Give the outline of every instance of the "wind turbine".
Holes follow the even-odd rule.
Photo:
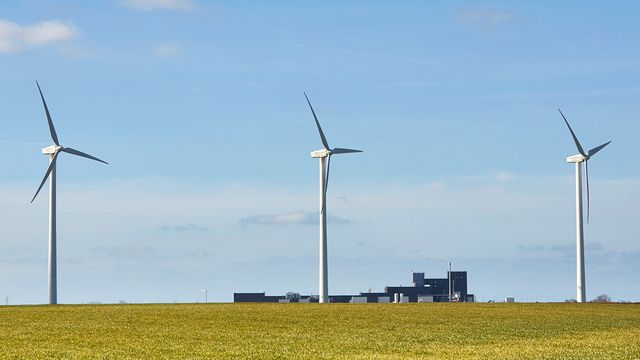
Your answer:
[[[591,157],[608,145],[611,141],[605,143],[592,149],[585,153],[578,139],[561,110],[558,109],[568,128],[578,150],[579,154],[572,156],[566,158],[567,163],[575,163],[576,167],[576,228],[577,242],[576,246],[577,254],[577,260],[576,264],[577,272],[577,302],[582,302],[586,301],[585,271],[584,259],[584,238],[583,215],[583,205],[582,198],[583,194],[582,185],[582,164],[584,163],[586,181],[587,219],[588,224],[590,213],[588,163]]]
[[[320,210],[319,214],[320,220],[320,234],[319,238],[320,242],[319,287],[319,303],[329,302],[328,283],[327,248],[327,232],[326,226],[327,222],[326,211],[326,197],[329,175],[330,163],[331,155],[337,154],[354,153],[363,152],[359,150],[340,148],[335,148],[331,149],[326,139],[314,110],[305,92],[305,97],[313,115],[324,148],[311,152],[311,157],[320,159]]]
[[[49,227],[49,241],[48,264],[49,304],[57,304],[57,266],[56,243],[56,163],[58,155],[62,152],[86,158],[108,164],[106,162],[83,152],[68,147],[64,147],[60,145],[47,105],[38,82],[36,82],[47,118],[51,137],[55,144],[42,149],[42,154],[50,156],[50,164],[45,173],[44,177],[31,201],[33,202],[42,188],[47,179],[50,178]]]

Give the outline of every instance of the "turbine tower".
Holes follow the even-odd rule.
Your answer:
[[[576,262],[577,276],[577,302],[586,302],[586,296],[585,272],[584,257],[584,246],[583,205],[582,196],[583,198],[582,175],[582,166],[584,163],[586,182],[587,224],[590,216],[589,191],[588,161],[591,157],[608,145],[611,141],[605,143],[592,149],[585,153],[577,137],[572,129],[563,113],[558,109],[566,124],[576,145],[579,154],[572,156],[566,158],[567,163],[575,163],[576,185],[576,244],[576,252],[577,258]]]
[[[36,82],[47,118],[51,137],[55,144],[42,149],[42,154],[50,156],[50,165],[46,171],[43,179],[31,201],[33,202],[42,188],[47,179],[50,178],[49,227],[49,241],[48,264],[48,270],[49,304],[57,304],[57,272],[56,235],[56,163],[58,155],[63,152],[101,162],[105,164],[108,163],[95,157],[72,148],[61,146],[58,139],[47,105],[38,82]]]
[[[323,149],[311,152],[311,157],[319,159],[320,169],[320,206],[319,204],[320,232],[319,237],[320,243],[319,250],[320,254],[319,271],[319,303],[329,303],[328,280],[327,247],[327,231],[326,227],[327,223],[326,210],[326,197],[329,175],[331,155],[337,154],[354,153],[363,152],[359,150],[340,148],[335,148],[331,149],[326,139],[314,110],[305,92],[305,97],[313,115],[323,145]]]

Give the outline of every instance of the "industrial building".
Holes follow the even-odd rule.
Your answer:
[[[378,303],[401,302],[474,302],[474,295],[467,292],[467,271],[448,271],[447,278],[426,278],[424,273],[413,272],[413,286],[386,286],[384,292],[366,292],[355,295],[330,295],[329,298],[331,303]],[[308,302],[318,302],[318,295],[302,295],[292,292],[279,296],[269,296],[263,292],[259,293],[234,293],[234,302],[278,302],[282,303],[297,302],[303,303]]]

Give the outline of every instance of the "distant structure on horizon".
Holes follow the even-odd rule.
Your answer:
[[[329,303],[354,303],[427,302],[475,302],[474,294],[469,294],[467,289],[467,271],[448,271],[447,278],[425,278],[425,272],[413,272],[413,286],[386,286],[384,292],[362,292],[357,295],[329,295]],[[302,303],[319,302],[318,295],[302,295],[298,293],[290,292],[285,295],[268,296],[263,292],[258,293],[234,293],[234,302],[265,302],[284,303],[297,302]]]

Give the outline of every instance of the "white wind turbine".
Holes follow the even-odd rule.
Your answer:
[[[60,152],[65,152],[74,155],[87,158],[107,164],[106,162],[83,152],[68,147],[64,147],[59,144],[58,138],[45,100],[39,85],[36,81],[43,104],[49,127],[50,132],[54,145],[49,146],[42,149],[42,154],[50,156],[50,164],[41,183],[31,201],[32,203],[49,177],[50,181],[49,229],[48,275],[49,295],[49,304],[57,304],[57,266],[56,243],[56,161]]]
[[[583,215],[583,205],[582,198],[583,194],[582,185],[582,165],[584,162],[586,182],[587,220],[588,224],[590,211],[589,196],[589,188],[588,161],[591,157],[608,145],[611,141],[605,143],[592,149],[585,153],[577,137],[572,129],[563,113],[558,109],[566,124],[577,147],[579,154],[572,156],[566,158],[567,162],[576,164],[576,225],[577,245],[576,243],[577,259],[576,265],[577,271],[577,303],[586,301],[585,269],[584,260],[584,238]]]
[[[363,152],[360,150],[337,148],[331,149],[326,139],[310,101],[305,93],[305,97],[313,115],[324,148],[311,152],[311,157],[315,158],[319,158],[320,162],[320,234],[319,238],[320,242],[319,287],[319,302],[324,303],[329,302],[328,283],[327,246],[327,234],[326,227],[327,223],[326,210],[326,195],[328,183],[331,155],[337,154],[354,153]]]

